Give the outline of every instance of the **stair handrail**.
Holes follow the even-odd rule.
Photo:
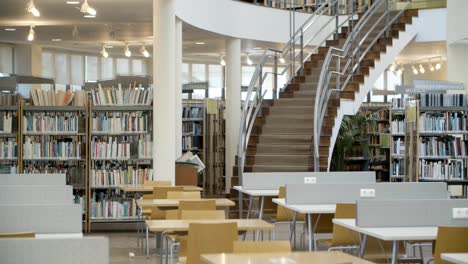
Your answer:
[[[244,169],[245,160],[251,132],[258,114],[261,113],[262,104],[264,99],[265,92],[262,92],[262,85],[269,73],[274,76],[283,75],[289,70],[291,74],[287,84],[293,80],[297,73],[303,70],[305,62],[331,37],[338,32],[338,28],[345,24],[355,16],[357,10],[353,6],[349,10],[350,5],[348,4],[348,9],[344,14],[340,8],[341,0],[326,0],[294,33],[282,50],[267,48],[261,56],[250,81],[245,100],[242,105],[241,120],[239,133],[238,156],[238,170],[239,182],[242,186],[242,177]],[[279,58],[289,58],[289,62],[280,74],[276,71],[263,73],[263,70],[269,57],[273,57],[276,66]],[[320,27],[315,34],[307,40],[304,40],[305,33],[313,27],[318,22],[321,17],[328,17]],[[331,24],[334,20],[336,26],[335,31],[324,37],[319,36],[323,29]],[[319,44],[313,51],[305,55],[305,50],[315,39]],[[349,15],[341,24],[338,23],[339,15]],[[348,0],[349,4],[354,1]],[[366,5],[360,8],[367,8]],[[296,62],[299,56],[299,63]]]
[[[360,64],[373,46],[381,37],[385,33],[388,35],[392,24],[408,9],[412,2],[411,0],[406,3],[397,14],[390,19],[390,7],[389,0],[376,0],[363,15],[356,25],[353,28],[346,40],[342,48],[331,47],[328,51],[325,57],[320,74],[315,100],[314,111],[314,167],[315,171],[320,171],[320,155],[319,150],[320,144],[321,130],[332,92],[342,92],[353,76],[359,70]],[[365,34],[361,37],[362,32],[372,16],[378,13],[379,8],[384,6],[385,10]],[[385,26],[379,31],[375,37],[371,38],[370,35],[377,26],[385,18]],[[362,53],[360,47],[369,37],[371,42]],[[336,76],[336,88],[329,87],[332,76]],[[329,68],[333,58],[336,58],[336,70],[330,70]],[[346,60],[345,66],[341,67],[341,59]],[[396,7],[398,0],[393,3]],[[342,83],[340,79],[346,77]]]

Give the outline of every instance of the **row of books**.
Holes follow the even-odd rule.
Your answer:
[[[392,134],[401,134],[405,133],[405,124],[404,120],[400,120],[396,119],[394,121],[393,119],[391,124]]]
[[[86,175],[85,177],[86,168],[83,164],[78,165],[72,164],[71,165],[67,164],[58,164],[48,161],[43,161],[41,162],[35,162],[27,164],[24,164],[23,169],[23,173],[28,174],[66,174],[66,179],[67,185],[71,185],[75,187],[84,187],[85,185]]]
[[[153,178],[153,169],[147,168],[141,168],[137,169],[132,166],[116,169],[92,169],[90,173],[90,187],[116,186],[124,184],[143,184]]]
[[[392,98],[392,103],[391,101],[392,107],[392,109],[399,108],[397,109],[405,108],[405,99],[397,98]]]
[[[65,91],[45,90],[41,88],[33,88],[30,92],[30,97],[32,100],[33,105],[38,106],[65,106],[69,105],[80,106],[85,106],[86,101],[87,97],[87,92],[82,90],[72,91]]]
[[[3,106],[13,106],[17,105],[18,99],[18,95],[14,94],[10,94],[0,93],[0,105]]]
[[[423,107],[457,107],[468,106],[468,96],[465,94],[421,94],[420,97],[420,106]]]
[[[387,133],[389,129],[388,128],[388,124],[383,123],[379,122],[380,123],[372,124],[368,124],[367,127],[367,131],[370,133]]]
[[[137,207],[135,199],[129,199],[114,197],[108,198],[110,197],[103,193],[96,194],[94,191],[90,200],[90,218],[111,218],[115,219],[119,218],[136,217],[137,215]]]
[[[151,138],[151,136],[147,135],[143,136],[140,136],[139,140],[138,141],[138,156],[140,159],[147,158],[151,159],[153,154],[153,144]]]
[[[16,140],[13,140],[4,138],[0,138],[0,159],[16,159],[18,156],[17,144]]]
[[[420,164],[419,172],[420,174],[420,178],[425,179],[453,180],[458,180],[465,179],[466,175],[466,161],[462,160],[450,160],[442,162],[441,161],[435,162],[430,161],[422,160]]]
[[[78,132],[79,128],[79,120],[82,118],[74,113],[27,113],[23,118],[24,131],[27,132]],[[82,122],[84,127],[84,119]]]
[[[183,106],[182,117],[183,118],[203,118],[203,107],[197,106]]]
[[[421,140],[419,144],[419,152],[421,156],[434,157],[444,156],[455,157],[464,157],[468,156],[468,150],[467,141],[462,138],[458,137],[450,138],[432,137],[428,137]]]
[[[75,204],[79,204],[80,205],[82,209],[82,213],[85,213],[86,211],[86,196],[75,195],[73,200]]]
[[[94,138],[91,143],[91,157],[95,159],[130,159],[131,155],[130,142],[126,140],[115,137],[108,137],[106,142],[105,139],[100,139]]]
[[[391,175],[397,177],[406,175],[405,174],[404,169],[404,165],[403,160],[396,160],[392,161],[390,168]]]
[[[186,122],[182,124],[182,129],[183,133],[191,133],[194,135],[202,135],[203,133],[203,125],[199,123],[191,122]]]
[[[95,89],[92,89],[91,94],[93,105],[151,105],[153,98],[153,89],[140,87],[136,88],[130,87],[125,89],[119,84],[117,88],[102,88],[99,84],[99,87]]]
[[[81,142],[68,139],[52,138],[49,136],[26,136],[23,145],[23,155],[24,159],[81,159],[82,151],[82,144]]]
[[[185,150],[198,149],[202,149],[203,143],[203,142],[202,138],[198,137],[187,136],[183,136],[182,139],[182,148]]]
[[[395,155],[404,155],[405,151],[405,144],[403,139],[399,138],[395,140],[392,140],[392,154]]]
[[[388,120],[389,118],[389,111],[387,110],[379,110],[371,113],[371,118],[377,120]]]
[[[95,132],[118,133],[126,132],[145,133],[148,131],[148,115],[140,111],[136,112],[126,112],[122,113],[118,112],[110,113],[106,112],[98,113],[94,113],[92,119],[92,131]]]
[[[0,112],[0,133],[12,133],[13,121],[14,117],[12,112]]]
[[[15,164],[0,164],[0,174],[17,174],[17,165]]]
[[[457,131],[468,131],[468,114],[466,113],[453,112],[435,113],[425,113],[420,114],[420,131],[431,132]]]

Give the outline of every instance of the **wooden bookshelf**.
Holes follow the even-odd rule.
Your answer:
[[[0,126],[0,174],[4,174],[15,173],[19,171],[21,167],[19,166],[20,148],[19,140],[20,135],[19,131],[19,121],[20,105],[2,105],[0,108],[0,122],[2,123]]]

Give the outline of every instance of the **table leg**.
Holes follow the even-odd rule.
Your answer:
[[[367,235],[365,234],[361,234],[361,239],[360,248],[359,257],[361,257],[361,259],[364,255],[367,239]]]
[[[239,207],[239,219],[242,219],[243,217],[243,193],[240,191],[238,191]]]
[[[261,196],[260,205],[259,218],[261,221],[263,217],[264,203],[264,196]],[[257,240],[259,240],[258,235],[259,237],[259,231],[257,231]],[[262,239],[263,241],[263,236]]]
[[[392,259],[391,263],[394,264],[398,263],[397,262],[398,254],[398,248],[399,244],[398,241],[394,240],[393,242],[392,253]]]
[[[296,246],[296,226],[297,212],[295,211],[293,211],[293,216],[292,223],[290,227],[290,236],[289,240],[291,241],[293,238],[293,247],[295,250]]]
[[[247,214],[246,219],[249,219],[250,217],[251,212],[253,204],[253,196],[250,196],[249,199],[249,206]]]
[[[313,231],[312,233],[313,228],[311,218],[311,214],[307,214],[308,228],[308,234],[309,236],[308,243],[309,241],[308,246],[309,252],[313,251],[312,250],[312,241],[314,240],[313,235]]]
[[[149,257],[149,229],[147,225],[146,228],[146,256]]]

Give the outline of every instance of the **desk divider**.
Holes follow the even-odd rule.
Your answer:
[[[35,204],[33,205],[0,205],[0,233],[9,233],[32,232],[39,234],[48,234],[77,233],[82,233],[82,217],[81,206],[76,204],[56,205],[41,205]]]
[[[305,204],[324,204],[347,203],[353,203],[357,200],[366,199],[378,200],[401,199],[446,199],[450,198],[446,183],[440,182],[432,183],[361,183],[339,184],[298,184],[286,185],[286,196],[285,200],[286,204],[298,205]]]
[[[66,185],[66,178],[65,174],[0,174],[0,186],[3,185]]]
[[[25,185],[11,185],[7,186],[3,185],[0,185],[0,205],[42,204],[73,204],[73,186],[59,185],[46,186],[40,185],[41,186]]]
[[[30,264],[28,263],[43,264],[81,263],[92,264],[109,264],[109,240],[105,237],[84,237],[82,238],[52,238],[48,239],[26,238],[8,238],[0,239],[0,255],[3,263]]]
[[[468,212],[468,199],[447,199],[443,200],[437,199],[426,199],[424,200],[365,200],[357,201],[357,206],[356,225],[360,227],[424,227],[447,226],[468,226],[468,216],[465,218],[454,218],[454,214],[459,215],[464,212]]]
[[[375,171],[367,171],[363,172],[262,172],[244,173],[243,180],[243,190],[276,190],[280,187],[289,184],[304,184],[308,180],[312,183],[372,183],[376,182]]]

